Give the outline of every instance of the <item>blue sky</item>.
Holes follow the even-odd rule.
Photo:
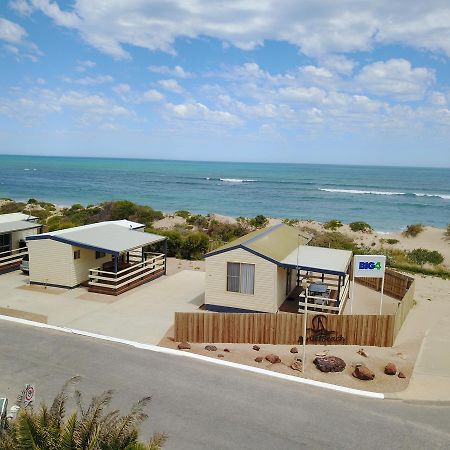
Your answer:
[[[4,0],[0,4],[0,153],[214,160],[406,165],[450,167],[450,6],[448,1],[388,0],[361,1],[299,0],[198,1],[166,0],[75,0]]]

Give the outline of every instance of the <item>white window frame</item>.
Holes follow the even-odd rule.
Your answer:
[[[227,261],[226,284],[226,291],[232,293],[244,295],[255,295],[255,287],[256,269],[256,265],[251,263],[245,263],[233,261]],[[253,277],[252,292],[243,292],[242,277],[242,265],[249,266],[253,266]],[[238,278],[239,282],[239,291],[229,290],[229,279],[230,277],[234,278]],[[229,275],[229,269],[228,271],[229,264],[239,264],[239,276]]]

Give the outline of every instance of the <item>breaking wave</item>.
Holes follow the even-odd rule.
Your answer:
[[[396,192],[384,191],[363,190],[347,189],[339,189],[323,188],[319,188],[320,191],[336,193],[358,194],[369,195],[377,195],[398,196],[402,196],[425,197],[435,197],[450,200],[450,194],[437,194],[415,193]]]
[[[232,183],[247,183],[256,182],[259,180],[253,179],[249,179],[229,178],[215,178],[207,177],[204,179],[208,180],[212,180],[225,182]]]

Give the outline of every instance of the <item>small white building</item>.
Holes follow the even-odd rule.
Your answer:
[[[29,276],[31,284],[37,284],[70,288],[83,284],[88,286],[90,291],[108,294],[117,295],[139,285],[165,274],[166,270],[166,256],[165,237],[158,235],[144,232],[145,225],[125,220],[103,222],[36,235],[27,238],[29,253]],[[157,252],[150,252],[148,247],[159,243]]]
[[[42,232],[43,226],[37,222],[37,217],[21,213],[0,214],[0,272],[13,270],[18,268],[23,258],[27,254],[26,237]]]
[[[205,309],[213,311],[246,312],[278,312],[284,303],[286,311],[301,312],[305,306],[304,285],[306,280],[309,289],[308,306],[316,311],[336,314],[341,312],[348,296],[350,280],[350,266],[353,252],[310,246],[306,245],[309,240],[296,229],[284,224],[279,224],[266,229],[255,231],[205,255],[206,263]]]

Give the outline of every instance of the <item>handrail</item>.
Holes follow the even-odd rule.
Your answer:
[[[20,257],[22,257],[28,253],[28,248],[26,247],[21,247],[23,248],[13,249],[8,251],[2,252],[0,252],[0,262],[9,260],[13,259],[17,259]],[[6,256],[1,256],[4,255]]]

